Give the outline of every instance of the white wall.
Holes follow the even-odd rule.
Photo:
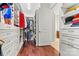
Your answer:
[[[28,3],[22,3],[20,4],[22,8],[22,9],[24,12],[25,16],[29,17],[33,17],[35,14],[35,10],[39,8],[40,7],[40,3],[30,3],[30,10],[28,10]]]
[[[32,9],[28,10],[28,3],[20,3],[20,4],[22,8],[22,9],[27,17],[33,17],[35,14],[35,10],[40,8],[40,3],[30,3],[30,8]],[[46,7],[44,6],[48,7],[46,6],[51,7],[56,3],[41,3],[41,7],[43,6]]]
[[[58,31],[60,30],[60,23],[59,25],[60,21],[61,20],[63,19],[61,19],[62,13],[61,6],[63,5],[61,3],[57,3],[52,9],[54,11],[55,17],[55,30]]]

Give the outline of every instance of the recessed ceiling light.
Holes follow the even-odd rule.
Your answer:
[[[27,5],[27,9],[30,10],[31,8],[31,4],[29,2]]]

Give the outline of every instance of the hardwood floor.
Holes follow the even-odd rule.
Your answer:
[[[21,49],[18,55],[19,56],[58,56],[59,54],[54,48],[48,45],[49,46],[39,46],[41,47],[34,46],[36,45],[32,42],[25,42],[25,43]]]

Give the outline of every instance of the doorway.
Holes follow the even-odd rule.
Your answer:
[[[34,38],[34,34],[35,36],[34,31],[34,22],[33,17],[26,17],[27,27],[25,30],[25,36],[27,40],[26,42],[29,44],[30,43],[31,43],[36,46],[36,42]]]

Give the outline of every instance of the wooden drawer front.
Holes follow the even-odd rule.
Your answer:
[[[62,33],[73,35],[79,35],[79,28],[74,28],[70,29],[65,29],[61,30],[61,34]]]
[[[67,37],[75,38],[79,38],[79,35],[69,34],[65,33],[61,33],[61,36],[60,37],[66,36]]]
[[[5,45],[15,40],[19,40],[19,36],[15,35],[13,35],[3,38],[5,41],[6,42],[2,45]]]
[[[61,39],[61,40],[68,41],[68,42],[73,44],[75,47],[79,48],[79,38],[75,37],[73,37],[63,36],[62,34]]]
[[[74,56],[79,56],[79,48],[75,47],[74,45],[70,43],[65,41],[61,41],[60,46],[60,51],[61,55],[71,56],[69,55]],[[72,52],[73,52],[73,53],[72,54]]]
[[[11,43],[9,44],[8,44],[4,46],[2,46],[2,51],[4,56],[6,56],[10,54],[11,51],[12,53],[11,49],[12,51],[12,45],[14,44]]]
[[[62,34],[61,39],[61,40],[66,41],[73,43],[74,40],[75,39],[67,36],[63,36]]]
[[[16,55],[18,46],[17,45],[19,44],[14,42],[12,48],[13,48],[11,54],[10,52],[10,56],[15,56]]]
[[[66,33],[70,34],[74,32],[72,29],[65,29],[61,30],[62,33]]]
[[[5,37],[13,34],[12,32],[4,32],[6,33],[1,33],[0,36],[1,36]]]
[[[0,33],[1,33],[0,36],[3,37],[1,38],[5,40],[5,42],[2,46],[2,51],[4,56],[12,56],[16,55],[17,52],[19,47],[19,44],[20,32],[16,30],[15,31],[11,30],[12,31],[5,30],[1,30]]]
[[[14,47],[14,52],[12,52],[12,56],[13,54],[15,56],[18,52],[19,48],[18,50],[19,46],[19,44],[17,43],[18,44],[15,43],[13,47]]]
[[[0,32],[1,34],[6,33],[8,34],[9,32],[9,34],[14,32],[14,30],[0,30]]]
[[[66,45],[62,43],[61,42],[60,49],[60,54],[63,56],[68,56],[72,55],[72,51],[73,52],[71,47]]]
[[[79,43],[76,43],[78,42],[79,42],[79,41],[75,42],[77,41],[75,41],[71,42],[62,40],[60,41],[71,46],[76,49],[79,49]]]
[[[12,49],[9,49],[5,51],[4,56],[10,56],[10,54],[12,51]]]
[[[1,32],[0,36],[4,36],[11,35],[17,33],[15,34],[19,34],[21,32],[14,30],[0,30],[0,34]]]
[[[15,51],[10,54],[13,56],[14,56],[18,54],[19,46],[20,46],[19,41],[20,40],[15,40],[13,44],[13,48],[14,50],[12,51]],[[16,39],[17,39],[17,38],[16,37]]]
[[[14,56],[17,52],[19,50],[17,50],[19,46],[19,44],[17,40],[13,40],[15,41],[10,42],[7,44],[2,46],[3,55],[8,56]]]

